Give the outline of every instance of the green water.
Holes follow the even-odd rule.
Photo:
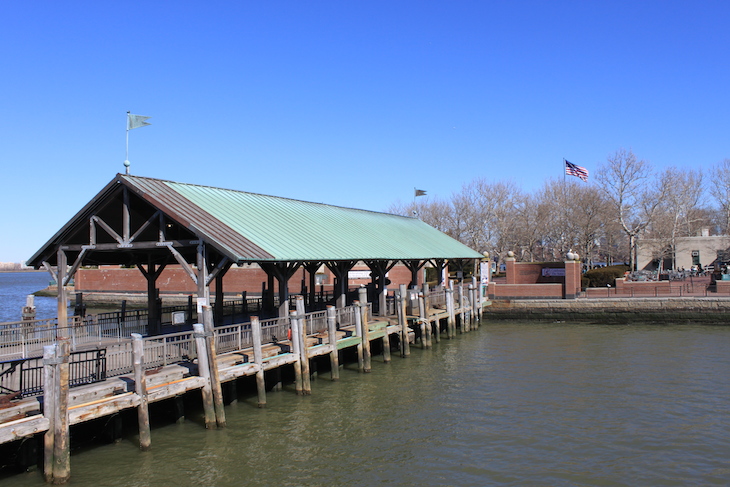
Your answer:
[[[119,442],[74,451],[71,460],[72,486],[241,486],[245,485],[452,486],[517,485],[546,486],[727,485],[730,474],[730,327],[678,325],[606,325],[559,323],[500,322],[434,345],[430,351],[413,347],[411,357],[405,360],[394,353],[392,364],[382,364],[382,356],[374,357],[372,374],[360,374],[351,363],[341,373],[340,382],[329,382],[326,372],[313,382],[312,396],[296,397],[292,387],[268,394],[268,408],[257,409],[255,395],[242,394],[237,404],[226,407],[228,428],[207,432],[196,419],[200,411],[189,410],[186,423],[161,425],[152,429],[152,451],[139,452],[134,435]],[[42,486],[40,472],[0,478],[1,485]]]

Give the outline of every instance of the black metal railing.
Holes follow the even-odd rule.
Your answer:
[[[44,367],[42,357],[35,357],[25,359],[14,360],[0,363],[0,394],[17,395],[21,397],[43,394]],[[99,382],[105,380],[107,376],[106,349],[84,351],[71,353],[69,359],[69,388]]]

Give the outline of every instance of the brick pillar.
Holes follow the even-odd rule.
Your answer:
[[[506,284],[517,284],[516,260],[513,253],[510,251],[507,256],[504,260],[506,269]]]
[[[579,260],[565,260],[565,270],[564,299],[574,299],[579,296],[581,289],[581,265]]]

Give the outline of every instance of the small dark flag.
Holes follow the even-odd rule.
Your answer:
[[[415,197],[421,196],[425,196],[427,194],[425,190],[415,189],[414,187],[415,193]]]
[[[565,163],[565,174],[577,177],[586,182],[588,181],[589,171],[585,168],[572,163],[564,159]]]

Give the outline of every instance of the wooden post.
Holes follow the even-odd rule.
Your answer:
[[[141,450],[145,451],[149,449],[151,444],[151,440],[149,416],[146,380],[144,369],[144,343],[141,335],[136,333],[131,334],[133,349],[133,363],[135,387],[135,393],[140,397],[140,403],[137,407],[138,420],[139,426],[139,445]]]
[[[251,326],[253,342],[253,347],[254,361],[258,367],[256,374],[256,383],[258,399],[258,407],[261,408],[265,407],[266,403],[266,398],[262,346],[262,338],[260,322],[258,317],[252,315],[251,320]]]
[[[300,357],[300,338],[301,336],[299,328],[299,322],[296,311],[291,311],[290,314],[291,340],[291,344],[292,352],[295,356]],[[295,390],[298,395],[303,395],[303,384],[302,375],[301,360],[297,359],[294,363],[295,375]]]
[[[360,312],[362,315],[362,322],[361,320],[362,327],[363,361],[363,371],[367,373],[371,372],[371,358],[372,360],[369,333],[369,311],[367,299],[367,288],[362,287],[358,290],[360,305]]]
[[[54,447],[53,484],[65,484],[70,478],[70,435],[68,418],[69,382],[69,367],[70,345],[68,338],[58,338],[58,349],[60,353],[60,364],[58,364],[55,375],[56,396],[56,406],[54,440]]]
[[[215,338],[213,322],[213,311],[211,306],[202,306],[203,316],[203,323],[205,331],[205,340],[208,352],[208,356],[211,386],[214,404],[217,427],[226,427],[226,422],[222,390],[216,357]]]
[[[36,308],[34,304],[34,295],[31,294],[26,296],[26,305],[22,309],[22,321],[34,321],[36,318]]]
[[[478,289],[473,281],[470,286],[471,306],[472,312],[471,312],[473,327],[475,330],[478,329],[479,320],[478,295]]]
[[[384,327],[384,335],[382,339],[383,353],[383,362],[387,363],[391,362],[391,352],[390,348],[391,348],[389,335],[387,329],[387,324],[385,329]]]
[[[352,301],[355,308],[354,319],[355,317],[355,332],[356,336],[360,337],[360,341],[356,344],[358,363],[358,368],[360,372],[364,371],[363,341],[362,336],[363,336],[362,315],[360,308],[360,304],[359,300]]]
[[[209,429],[215,428],[216,423],[216,419],[214,407],[210,374],[208,354],[208,347],[205,338],[205,331],[204,324],[193,324],[194,335],[198,358],[198,370],[199,376],[205,379],[204,384],[201,391],[204,409],[205,426]]]
[[[449,287],[445,289],[446,305],[448,317],[447,318],[447,336],[450,338],[454,338],[456,334],[455,316],[454,307],[454,294],[453,289]]]
[[[184,423],[185,419],[185,412],[183,396],[182,395],[178,395],[174,397],[174,404],[175,409],[174,411],[175,417],[175,421],[178,425]]]
[[[307,337],[307,324],[305,314],[305,307],[302,294],[295,297],[295,305],[298,315],[300,325],[301,337],[301,351],[302,373],[302,380],[303,392],[307,395],[311,394],[311,380],[310,363],[308,354]]]
[[[410,353],[409,332],[407,313],[407,302],[406,304],[407,289],[406,285],[402,284],[399,287],[398,302],[398,317],[401,328],[401,353],[403,357],[409,357]]]
[[[43,359],[44,370],[43,395],[43,414],[49,421],[49,427],[44,436],[44,444],[43,469],[45,481],[49,483],[53,482],[54,448],[55,416],[57,413],[57,381],[56,376],[59,363],[57,344],[44,346]]]
[[[58,292],[57,309],[58,315],[57,358],[59,363],[55,366],[54,379],[54,398],[55,406],[54,423],[48,426],[54,429],[53,467],[52,472],[53,483],[66,483],[70,477],[70,446],[68,414],[69,364],[70,350],[67,308],[67,294],[65,284],[67,273],[67,257],[64,251],[60,249],[57,252],[57,282]]]
[[[327,314],[328,338],[328,342],[331,348],[330,354],[331,372],[331,379],[335,381],[339,380],[339,361],[337,344],[336,323],[336,312],[334,306],[328,304],[326,312]]]
[[[467,322],[465,318],[464,295],[463,289],[463,285],[460,280],[458,285],[459,307],[460,320],[461,328],[460,332],[464,333],[468,331]]]
[[[423,293],[419,293],[418,298],[419,306],[420,326],[421,334],[422,348],[430,348],[431,344],[430,341],[430,331],[431,325],[426,314],[425,299]]]

